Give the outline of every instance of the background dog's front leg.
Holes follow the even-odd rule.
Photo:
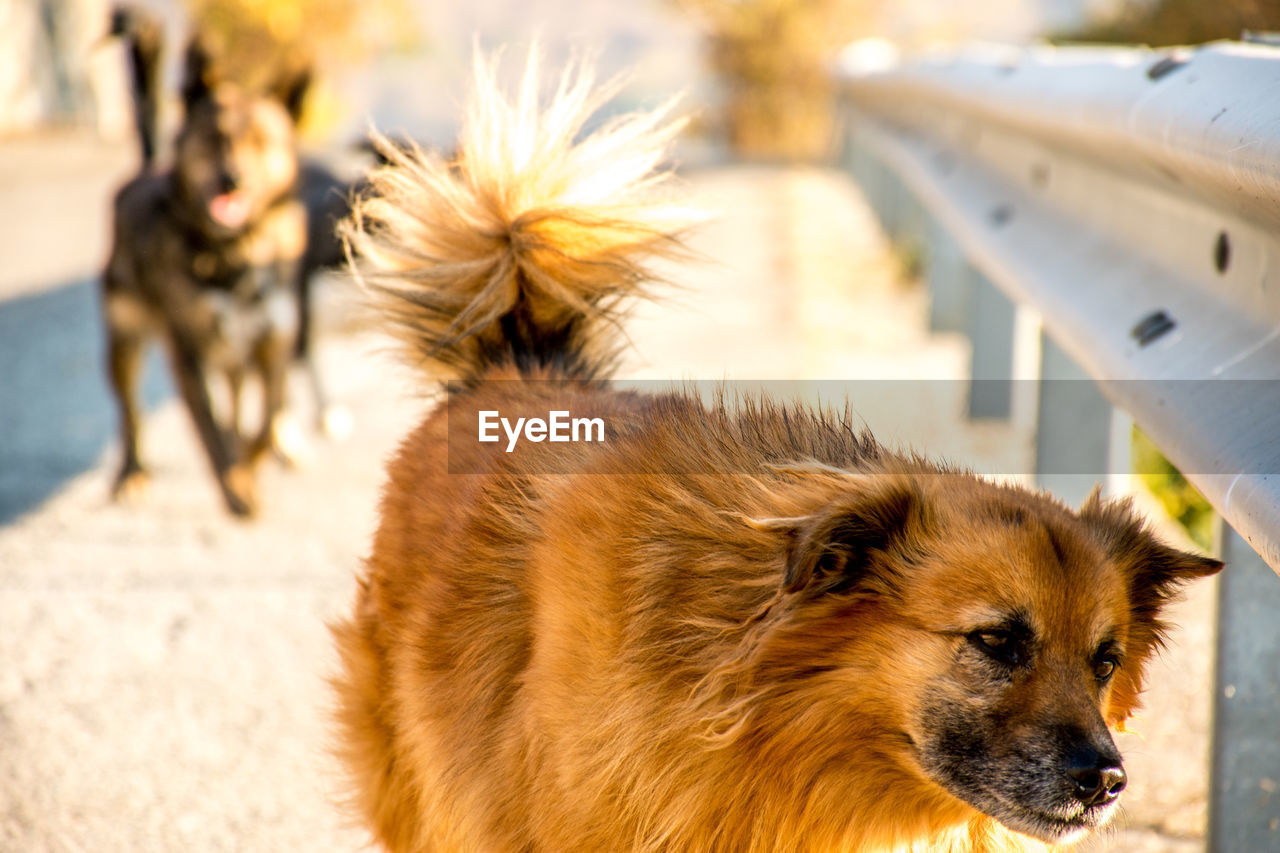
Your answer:
[[[180,333],[171,335],[171,357],[180,392],[194,421],[198,434],[213,468],[229,510],[238,516],[251,516],[257,511],[254,482],[251,470],[239,461],[237,452],[238,440],[234,433],[220,426],[215,418],[202,365],[203,361],[196,343]]]
[[[262,428],[250,451],[250,462],[256,465],[272,449],[288,465],[297,466],[306,455],[306,444],[296,424],[285,411],[288,371],[296,352],[302,331],[299,315],[300,296],[297,289],[299,261],[282,250],[282,256],[262,271],[268,278],[265,312],[267,323],[255,345],[253,357],[262,378],[264,391]]]
[[[226,371],[227,386],[229,395],[228,424],[227,428],[232,434],[236,442],[235,446],[240,448],[243,434],[241,428],[243,423],[242,410],[242,396],[245,373],[244,369],[236,366]]]
[[[272,329],[258,344],[254,356],[263,381],[263,417],[261,430],[251,447],[248,461],[255,466],[272,450],[276,451],[283,461],[290,465],[297,465],[303,452],[297,428],[285,413],[286,382],[294,344],[294,337],[291,329]]]
[[[145,489],[148,477],[139,455],[140,416],[138,398],[138,389],[146,337],[140,333],[121,329],[108,323],[108,371],[110,384],[118,402],[120,429],[123,458],[112,488],[113,497],[117,499],[131,499],[140,495]]]

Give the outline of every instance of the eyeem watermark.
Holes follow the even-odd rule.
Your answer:
[[[501,438],[499,428],[505,434],[507,441],[506,452],[511,453],[521,438],[537,443],[545,440],[552,442],[605,442],[605,425],[603,418],[573,418],[568,410],[550,410],[546,419],[536,417],[530,418],[518,417],[513,424],[511,420],[501,416],[497,410],[480,410],[478,414],[478,441],[483,442],[498,442]]]

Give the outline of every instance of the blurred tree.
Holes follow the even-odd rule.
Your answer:
[[[725,98],[721,119],[733,151],[747,158],[809,160],[821,158],[831,150],[834,122],[834,91],[829,67],[839,49],[870,29],[880,0],[671,0],[677,6],[694,15],[704,27],[708,65],[724,84]]]
[[[329,65],[359,61],[372,52],[389,47],[403,49],[412,46],[421,38],[409,0],[184,0],[213,55],[217,58],[224,73],[248,86],[260,87],[280,75],[318,64]]]
[[[1239,39],[1244,31],[1280,31],[1280,3],[1275,0],[1126,0],[1116,15],[1077,32],[1063,35],[1063,39],[1126,43],[1140,43],[1155,46],[1186,45],[1221,39]]]

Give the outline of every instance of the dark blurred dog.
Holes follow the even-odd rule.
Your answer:
[[[252,515],[256,508],[253,468],[273,448],[287,458],[291,453],[279,435],[286,377],[298,331],[298,278],[307,244],[307,216],[297,195],[298,167],[293,126],[307,76],[285,73],[270,93],[255,94],[223,80],[199,37],[188,47],[182,94],[184,116],[175,140],[172,168],[155,169],[159,26],[135,10],[116,13],[112,31],[129,41],[142,153],[141,171],[115,197],[113,245],[102,283],[110,382],[119,402],[124,456],[113,490],[118,497],[139,490],[147,477],[138,452],[139,414],[137,391],[144,347],[156,335],[166,340],[175,377],[229,509],[237,515]],[[239,399],[244,378],[259,374],[264,390],[261,425],[249,438],[241,436]],[[225,376],[231,397],[228,417],[217,418],[207,382],[214,374]]]

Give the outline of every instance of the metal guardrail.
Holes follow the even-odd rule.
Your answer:
[[[1015,302],[1036,307],[1051,338],[1100,383],[1103,393],[1132,416],[1274,570],[1280,571],[1280,246],[1280,49],[1219,43],[1191,53],[1094,49],[986,50],[930,59],[878,72],[848,75],[845,88],[857,145],[893,168],[963,247],[965,255]]]
[[[979,47],[898,63],[861,64],[868,51],[853,50],[841,72],[848,135],[845,160],[891,233],[925,243],[935,326],[968,331],[974,346],[971,414],[1002,417],[1018,410],[1014,339],[1027,315],[1043,329],[1037,372],[1039,481],[1071,501],[1100,473],[1112,470],[1129,433],[1117,410],[1127,413],[1206,496],[1231,527],[1222,546],[1229,565],[1221,584],[1210,851],[1280,851],[1280,583],[1268,568],[1280,573],[1280,49],[1255,44],[1217,43],[1194,50]],[[1044,382],[1087,377],[1094,382]]]

